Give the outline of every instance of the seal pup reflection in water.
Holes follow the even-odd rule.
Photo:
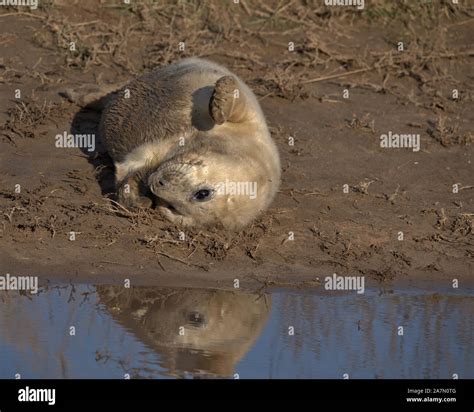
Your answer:
[[[220,290],[148,287],[132,287],[126,290],[121,286],[98,285],[97,290],[100,301],[115,320],[134,333],[134,335],[160,355],[162,360],[161,364],[171,376],[184,377],[190,374],[196,377],[232,377],[237,363],[248,351],[261,333],[267,321],[271,308],[271,296],[252,293]]]
[[[130,82],[110,98],[102,114],[100,126],[100,134],[115,165],[118,202],[127,207],[147,207],[154,203],[169,221],[187,226],[241,228],[249,223],[270,205],[280,184],[280,161],[277,149],[269,133],[263,113],[254,94],[243,81],[224,67],[203,59],[191,58],[151,72]]]

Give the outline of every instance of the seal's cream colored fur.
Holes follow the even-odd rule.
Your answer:
[[[193,58],[154,71],[131,82],[114,96],[103,112],[100,128],[100,133],[115,164],[118,196],[120,202],[126,206],[145,206],[152,202],[146,196],[153,198],[164,215],[172,222],[195,226],[223,226],[227,228],[238,228],[247,224],[269,206],[278,188],[280,180],[280,163],[277,149],[270,136],[263,114],[256,98],[243,81],[223,67],[209,61]],[[223,193],[217,190],[223,181],[239,182],[253,182],[257,188],[257,197],[251,198],[245,194]]]

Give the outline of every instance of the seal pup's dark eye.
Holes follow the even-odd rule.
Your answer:
[[[191,312],[187,314],[187,322],[196,327],[200,327],[204,326],[207,322],[206,317],[202,314],[198,312]]]
[[[193,198],[193,200],[201,202],[207,201],[211,199],[213,195],[214,191],[211,189],[206,189],[201,189],[194,193]]]

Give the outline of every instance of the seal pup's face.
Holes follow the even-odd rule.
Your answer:
[[[151,192],[158,197],[157,206],[166,218],[172,222],[189,226],[222,226],[226,228],[235,228],[242,227],[255,217],[265,206],[267,185],[259,176],[255,176],[255,167],[240,160],[223,154],[212,153],[207,155],[182,155],[165,162],[149,175],[148,184]]]

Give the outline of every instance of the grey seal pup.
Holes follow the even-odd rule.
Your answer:
[[[237,76],[218,64],[200,58],[189,58],[151,72],[133,80],[112,96],[102,113],[99,132],[115,165],[118,202],[127,207],[155,205],[169,221],[186,226],[241,229],[269,207],[279,187],[281,171],[279,153],[271,137],[262,111],[256,97],[247,85]]]

